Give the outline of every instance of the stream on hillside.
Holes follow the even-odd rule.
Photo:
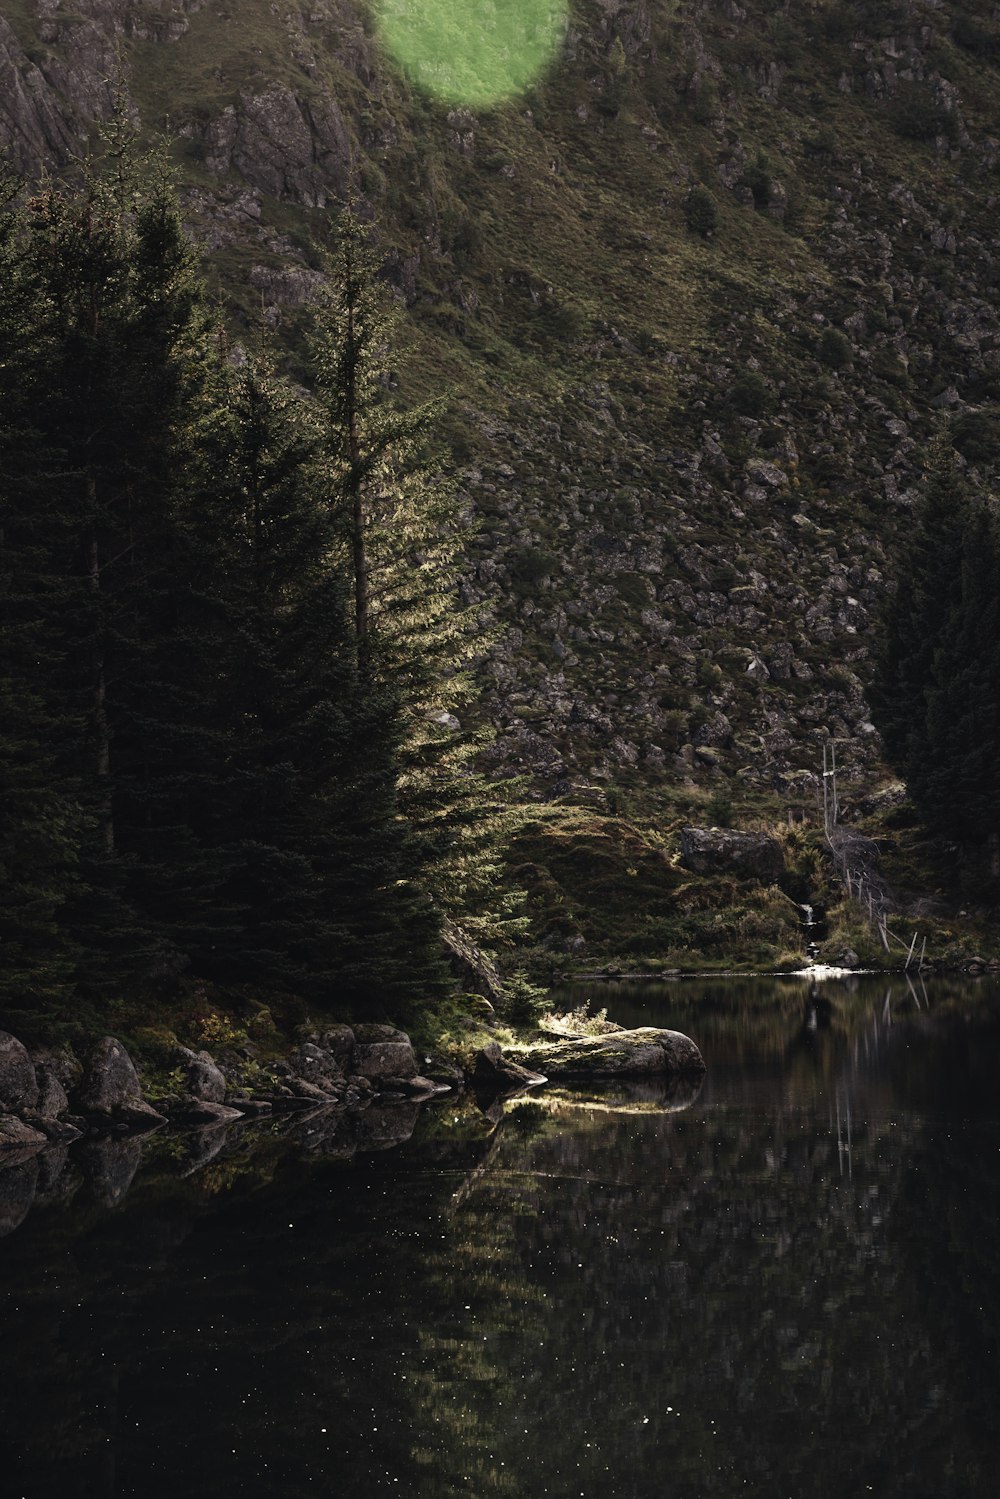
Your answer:
[[[305,1495],[595,1499],[993,1499],[1000,1460],[1000,987],[995,980],[918,983],[861,977],[816,988],[797,978],[598,986],[561,995],[564,1008],[590,998],[621,1023],[672,1025],[698,1040],[709,1067],[701,1087],[549,1087],[482,1111],[470,1097],[379,1112],[344,1136],[303,1121],[72,1147],[0,1168],[0,1491],[14,1499],[304,1499]]]

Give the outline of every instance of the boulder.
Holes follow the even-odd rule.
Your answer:
[[[345,1024],[338,1024],[325,1028],[319,1035],[319,1043],[322,1048],[333,1055],[342,1071],[347,1072],[355,1043],[355,1035],[353,1029]]]
[[[231,1100],[231,1106],[246,1118],[256,1118],[270,1115],[273,1111],[273,1106],[271,1102],[265,1099],[239,1096],[234,1096]]]
[[[105,1122],[120,1121],[138,1128],[147,1128],[165,1122],[163,1116],[144,1101],[137,1073],[125,1046],[115,1038],[108,1036],[97,1042],[87,1060],[82,1081],[75,1098],[75,1105],[83,1115]]]
[[[295,1078],[290,1084],[291,1090],[296,1097],[311,1100],[318,1107],[329,1107],[337,1101],[337,1095],[331,1082],[314,1083],[305,1078]]]
[[[33,1129],[40,1133],[48,1141],[58,1143],[67,1144],[82,1137],[83,1130],[67,1120],[50,1117],[35,1111],[25,1111],[24,1121]]]
[[[575,1038],[534,1045],[518,1050],[517,1057],[522,1064],[543,1071],[547,1077],[590,1076],[630,1076],[678,1073],[702,1074],[706,1069],[700,1051],[693,1041],[682,1033],[649,1027],[596,1036]]]
[[[0,1160],[7,1151],[22,1151],[42,1147],[47,1143],[46,1136],[39,1130],[18,1117],[7,1114],[0,1114]]]
[[[725,874],[758,881],[763,884],[777,884],[786,873],[783,849],[776,839],[765,833],[735,831],[727,829],[686,827],[681,832],[682,862],[685,868],[702,875]]]
[[[227,1084],[224,1075],[209,1052],[204,1050],[197,1052],[181,1047],[178,1051],[178,1057],[184,1070],[187,1089],[194,1099],[214,1104],[222,1104],[225,1099]]]
[[[343,1069],[334,1052],[310,1042],[301,1042],[291,1065],[300,1078],[311,1084],[324,1086],[343,1082]]]
[[[404,1032],[387,1025],[368,1024],[354,1027],[355,1044],[351,1066],[356,1074],[370,1078],[409,1078],[418,1074],[418,1064],[409,1038]]]
[[[0,1031],[0,1112],[18,1113],[36,1108],[38,1100],[38,1086],[34,1066],[26,1049],[20,1041],[6,1031]]]
[[[396,1085],[399,1092],[410,1098],[417,1100],[425,1100],[452,1091],[451,1086],[420,1075],[405,1079],[398,1079]]]
[[[230,1107],[222,1103],[203,1099],[192,1096],[182,1100],[171,1109],[171,1121],[189,1125],[215,1125],[233,1122],[243,1117],[242,1112],[234,1107]]]
[[[472,1080],[477,1087],[494,1091],[512,1091],[541,1085],[547,1081],[547,1077],[526,1067],[504,1055],[498,1043],[492,1042],[477,1053],[473,1063]]]
[[[69,1111],[69,1100],[65,1087],[53,1068],[48,1062],[38,1062],[35,1068],[38,1085],[38,1096],[36,1111],[38,1115],[51,1120],[58,1120]]]

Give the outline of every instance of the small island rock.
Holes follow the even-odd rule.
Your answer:
[[[537,1044],[517,1050],[517,1059],[528,1067],[537,1068],[551,1078],[575,1076],[629,1076],[677,1073],[705,1073],[706,1067],[699,1049],[691,1039],[679,1032],[651,1027],[635,1029]]]

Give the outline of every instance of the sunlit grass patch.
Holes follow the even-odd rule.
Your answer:
[[[382,40],[413,84],[443,100],[482,108],[516,96],[529,87],[553,57],[565,32],[567,7],[558,0],[427,0],[417,6],[410,0],[379,0],[376,11]]]

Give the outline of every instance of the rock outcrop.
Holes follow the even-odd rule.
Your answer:
[[[784,853],[776,839],[765,833],[741,832],[726,829],[687,827],[681,833],[682,862],[687,869],[701,875],[726,874],[770,885],[780,882],[786,872]]]
[[[450,918],[446,918],[443,925],[442,938],[448,958],[450,968],[465,992],[478,995],[494,1008],[503,999],[503,984],[498,971],[492,960],[473,943],[466,932]]]

